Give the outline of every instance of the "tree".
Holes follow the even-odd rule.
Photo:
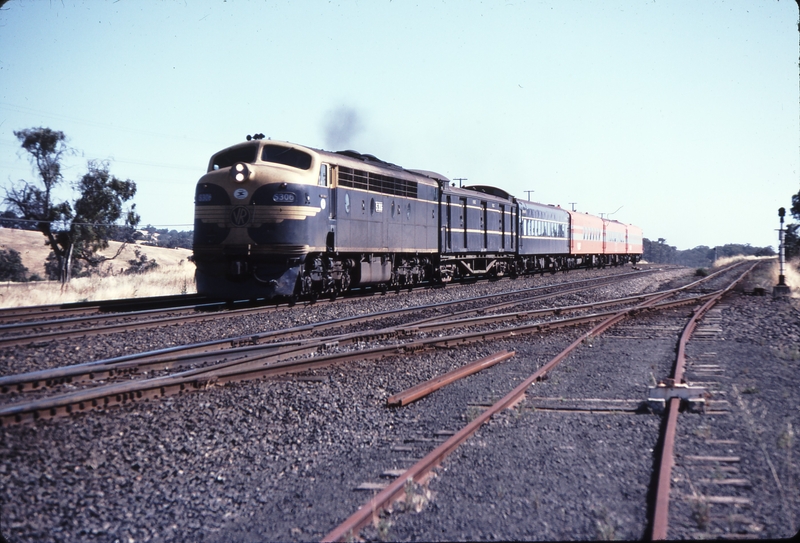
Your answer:
[[[786,258],[794,258],[800,256],[800,224],[789,224],[785,226],[784,241],[784,250]],[[792,205],[789,210],[792,216],[795,220],[800,221],[800,191],[796,194],[792,195]]]
[[[64,133],[47,128],[37,127],[13,132],[23,147],[30,155],[30,159],[40,178],[37,184],[21,180],[21,186],[6,189],[5,201],[11,211],[22,219],[35,221],[35,228],[42,232],[54,254],[59,278],[64,283],[70,280],[73,260],[78,259],[95,269],[101,262],[115,258],[120,254],[122,248],[112,257],[103,257],[97,252],[108,247],[108,240],[112,232],[119,228],[115,223],[124,216],[124,228],[131,232],[140,219],[135,212],[135,204],[127,211],[122,210],[124,203],[132,199],[136,191],[136,184],[130,180],[122,181],[110,174],[108,162],[88,161],[88,172],[73,186],[81,194],[71,205],[68,201],[57,202],[53,201],[53,191],[64,180],[61,171],[61,162],[64,156],[73,152],[67,145]]]
[[[0,250],[0,281],[7,281],[24,282],[28,280],[28,269],[23,265],[20,253],[12,248],[7,250]]]

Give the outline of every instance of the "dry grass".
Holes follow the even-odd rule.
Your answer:
[[[30,272],[45,277],[44,264],[51,249],[45,244],[45,238],[41,232],[10,229],[0,227],[0,249],[14,249],[20,253],[23,264]],[[135,258],[135,250],[137,249],[146,254],[148,258],[156,260],[161,266],[166,267],[179,264],[181,260],[185,262],[192,251],[187,249],[172,249],[134,244],[128,244],[123,250],[119,257],[109,263],[115,271],[128,267],[127,261]],[[111,241],[108,249],[100,253],[111,258],[118,249],[120,243]]]
[[[74,279],[64,287],[59,282],[0,283],[0,307],[13,307],[125,298],[157,296],[196,292],[194,277],[195,265],[187,260],[191,254],[191,250],[134,245],[127,245],[118,258],[105,264],[105,273],[97,276]],[[0,249],[15,249],[20,253],[24,264],[30,272],[45,276],[44,262],[51,249],[44,243],[44,236],[39,232],[0,228]],[[129,268],[128,260],[134,259],[137,249],[159,264],[158,268],[148,273],[137,275],[123,275],[120,270]],[[111,257],[121,244],[110,242],[110,247],[102,254]]]
[[[752,286],[764,288],[770,294],[773,287],[778,284],[779,272],[779,263],[777,257],[770,257],[736,256],[734,257],[726,257],[718,259],[714,262],[713,267],[720,267],[733,262],[741,260],[771,260],[770,265],[766,269],[751,275],[750,279]],[[800,268],[800,260],[794,260],[792,261],[787,261],[784,269],[786,283],[790,286],[793,298],[800,298]]]
[[[753,256],[735,255],[737,256],[726,257],[722,257],[715,260],[711,267],[716,268],[721,267],[736,262],[746,260],[764,260],[775,259],[775,257],[757,257]]]
[[[0,286],[0,307],[11,307],[65,303],[81,301],[88,301],[181,294],[190,294],[196,292],[194,277],[195,265],[189,262],[168,266],[161,266],[155,270],[144,274],[134,275],[98,276],[74,279],[64,286],[57,282],[6,283]]]

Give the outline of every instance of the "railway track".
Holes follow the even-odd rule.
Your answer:
[[[373,360],[401,352],[408,353],[487,341],[522,334],[539,333],[562,327],[579,325],[599,320],[615,312],[604,312],[546,322],[538,318],[595,310],[608,306],[635,303],[651,299],[659,300],[687,290],[688,286],[669,292],[609,300],[590,304],[519,311],[512,313],[494,313],[498,310],[599,287],[619,280],[618,275],[606,279],[571,282],[554,287],[536,287],[512,293],[515,300],[495,301],[509,295],[483,296],[474,300],[484,303],[481,307],[441,314],[390,327],[311,338],[298,337],[346,326],[355,322],[362,323],[405,313],[419,313],[435,308],[441,312],[443,304],[341,319],[251,336],[173,348],[166,352],[146,353],[0,378],[0,393],[19,393],[92,383],[101,385],[0,407],[0,423],[5,425],[61,416],[97,408],[104,408],[133,401],[152,399],[221,384],[306,370],[352,360]],[[383,345],[310,358],[300,358],[354,346],[361,347],[377,339],[390,340]],[[694,298],[661,304],[659,308],[693,303]],[[513,326],[487,331],[486,327],[513,321]],[[700,285],[713,277],[694,282],[690,287]],[[450,306],[464,305],[465,300],[456,300]],[[190,367],[172,374],[163,371]],[[114,377],[121,382],[105,383]],[[627,276],[640,276],[641,271]],[[151,376],[152,371],[162,375]]]
[[[101,313],[145,311],[166,308],[178,308],[211,302],[206,296],[193,294],[173,295],[156,297],[93,301],[21,307],[0,308],[0,324],[17,324],[27,320],[39,320],[46,318],[76,317]]]
[[[270,364],[292,358],[350,345],[357,345],[375,338],[399,338],[451,329],[459,330],[470,325],[503,321],[513,317],[506,314],[461,320],[476,313],[491,313],[513,306],[525,305],[563,295],[590,290],[615,283],[626,278],[638,277],[649,272],[634,273],[597,279],[574,281],[547,287],[539,287],[428,306],[419,306],[345,318],[235,338],[212,341],[34,372],[0,377],[0,393],[4,394],[37,391],[62,386],[73,387],[82,383],[104,382],[114,377],[126,380],[116,389],[106,388],[102,395],[74,393],[69,403],[47,404],[45,413],[54,416],[84,410],[88,407],[106,406],[142,398],[162,395],[207,386],[208,379],[219,380],[218,374],[210,374],[211,370],[222,371],[231,366],[240,368],[246,364]],[[357,323],[361,325],[407,314],[421,313],[436,311],[436,316],[393,327],[356,333],[323,336],[316,339],[297,339],[312,333],[318,334]],[[135,374],[146,378],[150,372],[197,366],[203,366],[176,377],[162,377],[150,382],[159,385],[145,394],[129,378]],[[42,403],[21,410],[21,406],[13,408],[13,417],[4,417],[0,409],[0,422],[23,422],[28,412],[34,419],[42,415]],[[591,309],[591,305],[521,312],[515,315],[553,315]],[[480,303],[480,308],[448,311],[448,307],[457,307]],[[391,345],[377,352],[392,352],[399,347]],[[604,304],[609,305],[625,302],[614,300]],[[170,386],[165,389],[163,379],[168,379]]]
[[[187,297],[168,297],[149,299],[115,300],[107,303],[103,302],[58,310],[59,306],[39,306],[31,315],[64,317],[56,319],[21,321],[9,315],[15,314],[16,309],[9,310],[6,323],[0,325],[0,349],[9,347],[42,344],[69,338],[85,338],[131,331],[212,321],[221,317],[237,317],[286,310],[289,305],[260,301],[241,301],[237,303],[210,301],[206,298],[194,295]],[[349,298],[340,297],[335,299],[325,298],[312,303],[341,303]],[[597,285],[612,283],[614,278],[597,278]],[[546,290],[551,287],[534,287],[519,292],[522,296],[528,291]],[[631,272],[610,277],[632,277],[643,272]],[[587,285],[592,280],[580,280],[570,282],[576,285]],[[0,323],[4,321],[4,316],[0,313]],[[29,308],[20,308],[23,313]],[[302,302],[307,305],[313,302]]]
[[[655,310],[671,308],[686,304],[703,303],[694,313],[679,341],[678,359],[674,381],[680,384],[682,380],[683,364],[683,350],[700,317],[757,265],[751,263],[744,272],[740,274],[723,289],[673,302],[663,301],[679,293],[690,289],[742,265],[736,265],[720,271],[704,279],[674,290],[655,294],[634,306],[596,316],[600,322],[584,333],[498,401],[487,407],[481,414],[407,470],[398,470],[395,481],[384,486],[380,492],[324,537],[322,541],[336,541],[350,539],[358,535],[359,531],[370,523],[377,524],[378,511],[391,509],[392,504],[408,494],[409,485],[422,484],[429,478],[436,467],[494,416],[518,403],[533,384],[545,378],[575,350],[589,340],[597,337],[630,315],[646,310]],[[672,444],[674,440],[674,426],[681,398],[676,396],[669,401],[667,428],[663,442],[664,450],[660,455],[663,467],[657,483],[657,496],[651,534],[654,539],[666,539],[666,513],[669,501],[669,470],[672,460]],[[572,412],[586,411],[585,402],[582,408],[571,408],[559,401],[559,405],[549,410]],[[627,411],[636,412],[641,408],[641,404],[635,406],[627,405]],[[620,407],[616,405],[614,411],[620,411]]]
[[[400,500],[369,516],[360,534],[368,539],[431,538],[442,532],[454,538],[562,539],[570,536],[556,527],[577,530],[575,519],[595,516],[598,531],[574,531],[588,537],[642,537],[650,533],[636,527],[648,517],[646,484],[654,465],[652,457],[660,418],[644,411],[648,396],[639,383],[648,371],[653,373],[652,385],[671,376],[671,364],[637,356],[637,349],[667,358],[692,310],[720,290],[724,273],[658,301],[640,296],[605,295],[607,289],[572,293],[568,300],[538,300],[502,308],[510,299],[495,299],[395,316],[389,311],[369,322],[333,324],[327,330],[298,329],[294,337],[257,338],[261,343],[244,344],[196,353],[207,357],[162,368],[144,366],[99,379],[7,392],[3,403],[64,399],[67,393],[92,393],[107,386],[138,385],[148,379],[166,379],[161,385],[179,385],[180,374],[187,378],[182,391],[200,391],[178,399],[181,386],[154,391],[157,402],[140,403],[151,392],[85,405],[84,412],[124,403],[127,407],[66,422],[57,420],[29,425],[10,420],[1,428],[6,436],[40,436],[49,450],[50,435],[97,435],[125,433],[125,446],[112,452],[107,436],[86,444],[89,465],[99,466],[98,456],[123,477],[164,480],[184,495],[199,484],[208,498],[192,498],[191,512],[218,502],[223,507],[195,520],[218,531],[207,540],[287,539],[318,540],[388,486],[400,484]],[[577,350],[534,382],[517,402],[493,415],[445,461],[424,477],[408,483],[407,470],[454,436],[581,336]],[[514,356],[400,407],[386,408],[388,399],[427,379],[438,379],[448,370],[505,350]],[[134,484],[113,494],[132,496],[108,514],[140,513],[133,500],[157,487]],[[626,310],[632,318],[611,327],[603,335],[585,334],[616,312]],[[169,435],[150,439],[137,428],[151,418],[171,428]],[[686,484],[682,478],[669,516],[685,514]],[[584,499],[618,479],[625,495],[604,494],[593,502]],[[707,417],[731,408],[717,397],[706,401]],[[693,481],[700,495],[718,500],[724,493],[704,493],[707,477]],[[684,449],[676,475],[683,478],[686,463],[712,461],[691,459]],[[627,457],[639,455],[645,478],[637,477]],[[693,371],[711,371],[707,359],[693,359]],[[239,456],[246,467],[246,481],[233,471]],[[614,366],[601,365],[594,357],[606,351]],[[166,448],[153,456],[143,442]],[[613,471],[614,458],[623,459],[624,472]],[[635,307],[648,302],[665,304],[660,309]],[[199,482],[184,483],[177,469]],[[53,416],[44,404],[39,419]],[[95,526],[77,511],[82,526]],[[562,517],[556,504],[572,508]],[[534,525],[539,532],[512,531]],[[585,500],[598,510],[580,510]],[[220,385],[238,381],[242,384],[224,389]],[[107,481],[103,465],[96,475]],[[186,429],[173,424],[186,419]],[[207,488],[203,474],[213,477]]]

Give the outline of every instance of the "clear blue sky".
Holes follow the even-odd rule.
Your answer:
[[[87,158],[110,159],[112,174],[137,181],[136,203],[143,223],[189,230],[193,219],[193,189],[211,154],[259,131],[273,138],[331,150],[354,149],[409,168],[428,169],[475,184],[497,185],[519,196],[532,189],[532,199],[596,214],[618,212],[611,217],[641,226],[649,239],[662,238],[681,249],[730,243],[777,246],[777,208],[791,206],[791,195],[800,190],[800,120],[798,82],[798,6],[790,0],[690,1],[411,1],[117,0],[11,0],[0,11],[0,185],[35,176],[12,131],[41,125],[66,132],[71,145],[83,153],[67,160],[66,180],[75,181],[84,171]]]

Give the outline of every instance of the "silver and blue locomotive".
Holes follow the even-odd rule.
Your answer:
[[[641,230],[628,226],[639,234],[638,244],[616,245],[613,254],[592,248],[594,254],[582,253],[572,238],[572,214],[560,208],[517,199],[501,189],[488,186],[454,187],[448,178],[430,171],[408,170],[370,155],[349,151],[329,152],[257,136],[212,155],[206,174],[197,182],[195,198],[194,255],[198,293],[229,299],[334,295],[357,287],[396,288],[427,282],[446,282],[459,277],[493,277],[635,261],[641,254]]]

